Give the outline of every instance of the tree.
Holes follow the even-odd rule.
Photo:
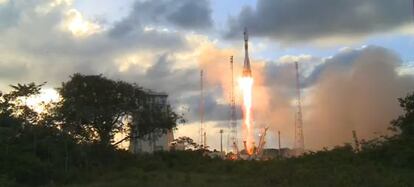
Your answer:
[[[59,120],[62,124],[63,130],[67,131],[74,135],[78,140],[86,142],[92,142],[97,141],[104,145],[110,145],[112,139],[115,133],[121,130],[125,125],[123,121],[124,117],[138,108],[140,103],[137,101],[142,97],[143,93],[142,88],[120,81],[117,82],[106,78],[100,75],[92,75],[88,76],[79,74],[74,74],[68,82],[63,83],[59,91],[62,98],[56,111]]]
[[[68,82],[63,83],[59,91],[62,99],[57,108],[56,112],[58,121],[62,124],[62,128],[73,135],[79,140],[85,142],[97,142],[107,146],[111,145],[115,133],[122,131],[129,125],[130,128],[138,131],[138,136],[143,137],[150,132],[162,132],[172,129],[181,118],[168,107],[158,107],[146,101],[152,96],[136,84],[132,84],[121,81],[114,81],[106,78],[101,75],[88,75],[74,74]]]
[[[403,138],[413,138],[414,136],[414,92],[403,98],[399,98],[399,102],[404,111],[404,114],[399,116],[397,119],[392,121],[392,130],[400,132],[399,136]]]
[[[145,136],[151,133],[155,133],[155,135],[163,134],[167,131],[173,129],[177,123],[184,123],[185,121],[182,116],[174,112],[169,105],[162,106],[160,105],[153,105],[149,103],[144,102],[141,107],[132,117],[133,121],[131,124],[131,128],[138,132],[134,133],[140,138],[145,138]],[[150,95],[146,97],[151,97]]]
[[[9,85],[13,90],[6,94],[0,93],[0,125],[13,125],[37,124],[39,121],[39,117],[38,113],[26,105],[26,100],[31,96],[39,94],[41,88],[45,83],[38,85],[34,83],[28,83],[30,84],[25,84]]]
[[[179,137],[172,142],[173,147],[178,145],[179,144],[183,145],[185,150],[190,149],[198,149],[200,146],[195,142],[194,141],[192,138],[185,136],[181,136],[183,137]]]

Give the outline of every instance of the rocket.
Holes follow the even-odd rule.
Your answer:
[[[244,44],[245,50],[245,56],[243,70],[242,77],[252,77],[252,75],[251,70],[249,57],[248,52],[248,35],[247,30],[245,27],[244,34],[244,38],[245,46]]]

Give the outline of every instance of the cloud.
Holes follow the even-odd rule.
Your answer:
[[[377,33],[382,33],[394,30],[404,26],[410,23],[412,18],[412,8],[411,1],[403,0],[397,0],[393,1],[385,0],[373,0],[357,1],[339,0],[335,1],[327,0],[315,0],[311,1],[305,0],[294,0],[286,1],[280,0],[276,1],[272,0],[258,0],[255,8],[247,6],[235,17],[231,17],[228,22],[230,28],[226,35],[231,38],[238,36],[246,26],[252,35],[270,38],[286,43],[312,41],[320,41],[328,38],[336,40],[342,38],[346,38],[342,41],[348,41],[351,39]]]
[[[167,17],[167,19],[178,26],[186,29],[190,29],[194,28],[199,29],[203,29],[212,26],[211,10],[210,8],[209,1],[205,0],[200,0],[196,1],[190,0],[183,0],[181,4],[177,5],[177,10],[170,13]],[[178,3],[175,0],[174,3]]]
[[[37,7],[36,5],[35,11],[39,13],[46,14],[48,13],[57,7],[66,6],[68,6],[72,4],[73,2],[73,0],[47,0],[40,3],[39,2]]]
[[[4,1],[0,1],[0,31],[1,31],[17,24],[18,19],[19,21],[20,14],[21,12],[16,8],[15,4],[6,0],[2,0]]]
[[[3,19],[0,23],[0,58],[0,69],[5,72],[1,76],[9,82],[2,82],[0,87],[4,88],[12,82],[23,82],[28,80],[41,82],[50,80],[50,84],[56,85],[61,81],[66,80],[68,76],[76,72],[85,73],[108,73],[117,72],[119,64],[128,64],[126,56],[136,57],[145,54],[153,54],[174,53],[178,51],[186,50],[186,41],[184,33],[168,32],[162,32],[157,30],[147,31],[140,27],[127,36],[120,38],[111,37],[108,30],[101,29],[99,25],[89,21],[77,10],[72,7],[70,1],[64,0],[45,1],[29,0],[27,1],[10,1],[0,5],[0,16],[10,16],[15,19]],[[151,65],[155,62],[134,62]],[[38,11],[43,9],[47,6],[47,11]],[[6,12],[10,10],[13,14]]]
[[[291,55],[287,55],[281,56],[278,60],[278,62],[283,63],[292,63],[301,61],[301,62],[305,61],[309,61],[313,60],[314,57],[308,54],[304,54],[297,56]]]
[[[383,48],[370,46],[360,50],[353,54],[351,53],[344,54],[344,56],[348,55],[355,56],[352,61],[345,64],[341,61],[340,56],[333,57],[322,72],[309,97],[310,104],[308,113],[306,117],[308,124],[304,127],[309,135],[307,139],[308,145],[324,145],[331,146],[345,142],[351,142],[351,131],[356,130],[360,138],[369,138],[383,134],[388,134],[387,128],[390,126],[390,121],[398,116],[401,112],[397,99],[413,91],[414,77],[405,75],[398,75],[397,68],[402,64],[401,59],[392,52]]]
[[[229,111],[227,102],[228,88],[230,81],[230,76],[228,76],[230,71],[229,57],[233,50],[231,49],[219,49],[213,42],[209,41],[207,37],[203,37],[198,35],[188,35],[186,39],[192,50],[185,50],[172,53],[162,53],[155,55],[151,53],[147,53],[137,59],[151,59],[148,65],[140,63],[128,63],[126,69],[124,64],[120,64],[120,67],[124,68],[122,72],[112,72],[110,76],[133,82],[139,80],[139,84],[147,88],[164,91],[170,94],[170,102],[176,106],[185,106],[187,110],[186,118],[190,122],[199,121],[200,89],[200,69],[204,69],[204,92],[205,122],[214,122],[229,120]]]
[[[1,36],[0,41],[0,88],[6,91],[9,84],[31,81],[40,82],[48,81],[48,86],[58,86],[62,81],[66,81],[70,75],[77,72],[87,74],[103,74],[109,78],[135,82],[146,88],[169,93],[171,103],[175,106],[189,106],[192,112],[188,114],[190,119],[198,120],[198,106],[199,70],[198,57],[206,52],[203,47],[213,45],[208,37],[200,35],[173,31],[169,28],[161,29],[157,25],[163,23],[151,18],[142,21],[150,26],[134,25],[131,21],[137,13],[133,11],[126,17],[111,28],[101,28],[98,23],[92,22],[85,18],[79,10],[74,9],[69,1],[56,0],[44,1],[31,0],[29,1],[10,1],[0,6],[11,7],[17,16],[15,20],[0,30]],[[169,1],[150,2],[137,2],[135,6],[147,10],[137,4],[142,3],[146,6],[162,6],[158,3],[174,4],[169,13],[161,16],[171,21],[176,27],[202,27],[181,19],[178,14],[188,12],[182,9],[193,8],[203,16],[204,12],[196,8],[208,9],[208,1],[183,1],[176,3]],[[223,103],[216,102],[220,96],[214,90],[208,94],[206,105],[209,109],[208,113],[216,113],[206,115],[206,120],[212,121],[225,118],[216,116],[223,110],[215,110],[216,107],[224,108]],[[120,32],[118,36],[113,35],[114,30],[121,29],[123,24],[128,25],[127,22],[134,26],[126,32]],[[203,24],[207,23],[198,20],[196,24]],[[160,15],[154,10],[151,15]],[[152,29],[150,25],[155,25]]]
[[[352,141],[352,130],[356,130],[360,139],[367,139],[390,133],[387,129],[390,125],[390,121],[398,116],[401,112],[397,99],[413,91],[414,76],[406,74],[399,74],[397,70],[401,67],[402,63],[401,59],[388,49],[372,46],[356,49],[349,49],[342,51],[330,58],[319,58],[321,62],[312,62],[317,64],[309,76],[303,76],[303,71],[307,71],[306,62],[301,64],[302,81],[304,130],[306,147],[310,149],[319,149],[323,147],[329,147]],[[281,129],[282,133],[289,137],[288,142],[292,142],[294,129],[295,95],[295,72],[293,64],[279,63],[268,63],[266,69],[266,83],[268,94],[271,95],[270,104],[265,113],[260,114],[270,123],[272,129]]]
[[[95,23],[85,20],[80,12],[75,9],[71,9],[66,12],[65,17],[65,18],[62,24],[62,29],[67,30],[77,37],[85,37],[102,31],[102,30],[101,26]]]
[[[25,0],[27,1],[19,0],[12,0],[14,1],[6,0],[0,0],[0,31],[16,26],[26,18],[30,19],[30,16],[32,16],[32,13],[37,13],[43,15],[49,14],[49,13],[61,8],[72,4],[72,0]]]
[[[142,28],[146,26],[172,26],[178,28],[178,29],[195,30],[207,29],[212,26],[213,22],[211,16],[211,12],[210,5],[208,0],[196,0],[198,1],[188,0],[175,1],[171,0],[160,0],[156,1],[136,1],[131,12],[127,18],[121,21],[117,22],[113,29],[109,33],[115,37],[124,35],[128,35],[128,33],[132,32],[137,28]]]

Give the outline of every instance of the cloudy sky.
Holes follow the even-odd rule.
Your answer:
[[[301,68],[301,85],[303,93],[303,103],[305,146],[310,149],[329,147],[351,141],[353,129],[362,138],[368,138],[387,133],[388,122],[401,113],[396,99],[414,90],[414,30],[412,2],[408,0],[362,0],[358,1],[342,0],[243,0],[233,1],[211,0],[125,0],[121,1],[105,0],[0,0],[0,90],[7,90],[9,84],[48,81],[47,88],[57,87],[73,73],[102,74],[110,78],[135,82],[147,88],[169,93],[169,102],[180,112],[184,112],[188,122],[176,131],[176,136],[186,135],[198,140],[199,70],[205,70],[205,114],[208,138],[206,143],[218,149],[219,129],[228,127],[229,113],[228,105],[230,78],[229,57],[234,54],[236,77],[240,73],[243,60],[243,28],[247,26],[250,36],[250,52],[255,82],[253,96],[255,125],[259,134],[261,127],[270,126],[267,148],[277,145],[275,134],[279,129],[282,134],[282,146],[292,147],[294,125],[295,79],[293,61],[299,61]]]

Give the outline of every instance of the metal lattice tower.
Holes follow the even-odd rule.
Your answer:
[[[230,118],[229,133],[230,141],[232,145],[235,143],[237,144],[237,125],[236,108],[235,97],[234,86],[234,82],[233,63],[233,56],[231,56],[230,59],[231,76],[231,80],[230,99]]]
[[[298,62],[295,62],[296,78],[296,82],[297,102],[297,110],[295,116],[295,139],[294,146],[296,154],[296,155],[300,155],[304,153],[304,144],[303,125],[302,113],[301,102],[301,97],[300,80],[299,67]]]
[[[200,125],[199,133],[200,137],[199,138],[200,142],[200,146],[204,147],[205,142],[205,138],[202,137],[205,135],[204,128],[204,101],[203,84],[203,70],[201,70],[200,73],[200,105],[199,105]]]

